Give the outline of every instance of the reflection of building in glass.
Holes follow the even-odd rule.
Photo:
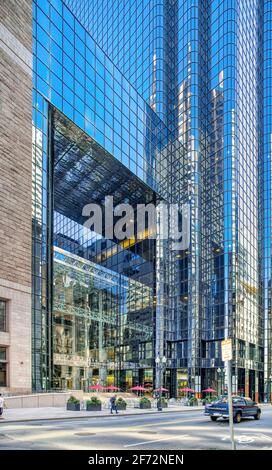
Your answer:
[[[32,145],[32,187],[29,155],[17,164],[25,175],[17,186],[12,210],[8,209],[9,198],[5,198],[5,214],[13,212],[15,223],[4,217],[7,246],[20,246],[14,271],[4,251],[2,270],[5,274],[0,297],[13,309],[13,287],[24,295],[24,366],[21,371],[29,374],[19,390],[30,389],[30,351],[26,349],[32,332],[32,380],[34,389],[85,387],[96,382],[125,386],[146,383],[158,384],[160,374],[155,362],[156,355],[166,357],[163,383],[175,397],[179,387],[189,385],[199,394],[208,387],[223,389],[225,377],[221,354],[221,340],[232,336],[234,345],[233,388],[258,399],[268,398],[271,391],[271,134],[271,2],[257,0],[234,2],[175,0],[119,0],[33,0],[33,13],[20,5],[12,11],[14,28],[7,23],[5,33],[7,43],[3,50],[8,65],[13,60],[13,77],[19,76],[22,84],[14,109],[26,109],[33,91],[33,112],[26,123],[20,115],[22,152]],[[190,205],[190,244],[179,251],[170,239],[164,240],[162,218],[156,217],[156,238],[150,239],[145,226],[141,238],[118,239],[105,236],[116,221],[104,217],[108,210],[104,197],[113,196],[114,204],[131,203],[133,215],[138,204],[165,202]],[[14,389],[16,353],[9,347],[10,337],[1,333],[6,381],[10,380],[9,388]],[[98,229],[84,227],[83,206],[95,202],[101,206],[104,223]],[[15,233],[6,235],[14,224],[25,228],[21,241]],[[21,308],[11,312],[12,328],[20,323]],[[30,322],[31,254],[32,258],[32,331]],[[15,161],[14,132],[8,134]],[[30,237],[31,188],[32,192],[32,252]],[[5,157],[7,176],[3,182],[10,181],[10,164]],[[28,215],[24,220],[19,215],[25,208]],[[33,90],[30,78],[33,58]],[[20,11],[26,22],[20,21]]]
[[[127,374],[126,362],[135,362],[140,365],[143,361],[150,362],[143,351],[150,349],[152,359],[152,335],[153,331],[152,304],[152,290],[138,282],[129,279],[112,271],[56,247],[54,253],[54,297],[53,316],[54,386],[63,388],[69,385],[73,388],[85,388],[87,384],[94,382],[110,385],[116,377],[116,373],[121,363],[124,378]]]
[[[171,171],[166,173],[171,182],[171,195],[181,201],[190,200],[192,226],[191,245],[188,251],[169,258],[168,284],[169,292],[169,305],[164,314],[169,320],[165,326],[166,338],[176,339],[168,346],[171,351],[174,367],[185,367],[192,387],[199,391],[217,381],[217,367],[222,368],[220,342],[225,336],[233,336],[236,354],[233,371],[233,389],[240,387],[253,396],[255,392],[264,396],[264,376],[271,375],[270,308],[270,288],[271,268],[270,239],[271,225],[269,220],[271,196],[269,186],[271,143],[271,129],[264,132],[266,149],[263,163],[261,130],[262,122],[262,40],[269,51],[269,2],[239,2],[235,5],[181,0],[165,2],[137,2],[127,9],[122,1],[115,9],[112,3],[90,0],[79,5],[72,0],[65,1],[126,76],[149,103],[150,96],[154,101],[154,37],[158,38],[156,47],[163,47],[167,60],[160,61],[157,48],[156,65],[160,73],[160,83],[156,80],[156,99],[163,102],[163,118],[171,133]],[[271,97],[269,87],[265,87],[265,112],[269,115]],[[155,10],[163,18],[151,27],[149,21]],[[119,32],[117,25],[124,22],[130,25],[135,23],[137,27]],[[175,335],[169,336],[171,322],[176,322]],[[149,95],[145,94],[142,77],[149,86]],[[267,57],[265,75],[269,76],[270,65]],[[243,356],[239,357],[239,347],[244,343]],[[137,48],[140,43],[139,51],[146,50],[138,59]],[[266,26],[263,39],[261,33],[266,18]],[[104,8],[113,14],[102,15]],[[138,21],[138,12],[142,13],[142,21]],[[133,72],[137,63],[137,74]]]
[[[52,144],[54,164],[54,233],[53,280],[54,290],[53,313],[53,379],[55,387],[86,388],[94,382],[109,385],[118,380],[123,388],[130,382],[131,371],[134,371],[134,383],[139,382],[138,374],[147,375],[153,380],[153,337],[155,286],[154,265],[156,241],[141,234],[141,239],[133,239],[121,241],[105,238],[106,226],[101,227],[101,232],[97,233],[83,227],[84,220],[81,207],[88,203],[89,193],[94,201],[103,208],[105,195],[112,195],[115,205],[128,201],[136,210],[137,204],[155,202],[155,193],[142,183],[92,139],[87,140],[87,136],[61,114],[54,110],[51,117],[54,130]],[[109,219],[105,219],[106,225]]]

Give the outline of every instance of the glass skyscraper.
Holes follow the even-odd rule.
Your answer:
[[[132,385],[157,386],[161,382],[154,358],[166,356],[162,381],[174,397],[182,386],[191,386],[199,396],[204,389],[211,387],[222,393],[225,387],[224,364],[221,357],[221,341],[230,336],[233,340],[232,391],[263,400],[271,394],[271,49],[272,2],[257,0],[64,0],[33,0],[33,259],[33,340],[33,387],[37,390],[55,388],[86,388],[92,384],[115,385],[125,389]],[[115,205],[129,202],[136,211],[137,204],[164,202],[190,205],[190,242],[188,248],[178,251],[173,248],[171,239],[149,238],[118,240],[105,237],[105,226],[99,233],[85,228],[82,207],[94,201],[102,205],[106,195],[113,195]]]

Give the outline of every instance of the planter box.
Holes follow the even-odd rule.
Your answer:
[[[67,407],[66,409],[70,411],[80,411],[80,403],[77,404],[73,403],[67,403]]]
[[[86,411],[101,411],[102,407],[101,403],[100,405],[87,405],[86,407]]]
[[[117,406],[117,410],[126,410],[126,406],[128,405],[125,404],[120,404],[122,405],[118,404]]]
[[[159,401],[157,401],[157,408],[160,409],[166,408],[168,407],[168,403],[163,403]]]
[[[151,409],[151,403],[143,403],[145,404],[141,403],[140,404],[140,409]]]

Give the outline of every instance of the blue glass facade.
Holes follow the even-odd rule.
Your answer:
[[[161,278],[166,276],[166,262],[157,281],[154,273],[155,247],[147,242],[133,247],[124,245],[122,254],[116,247],[106,245],[102,248],[101,236],[83,237],[82,218],[78,215],[83,206],[83,185],[93,199],[100,183],[106,185],[103,195],[118,193],[116,197],[132,198],[132,191],[138,191],[138,204],[148,201],[152,192],[159,197],[169,198],[169,183],[167,175],[169,163],[169,133],[164,123],[117,69],[69,10],[61,1],[33,2],[33,171],[33,366],[34,389],[69,386],[80,387],[90,380],[90,371],[99,370],[98,377],[105,382],[105,363],[111,363],[111,372],[120,370],[116,363],[130,364],[128,372],[122,370],[124,386],[139,380],[135,376],[136,361],[145,361],[145,367],[141,366],[141,380],[145,380],[145,374],[152,382],[154,349],[154,335],[147,341],[142,333],[135,345],[136,337],[129,339],[137,324],[144,323],[147,316],[150,330],[153,326],[156,283],[162,284]],[[90,330],[89,340],[96,326],[89,323],[92,291],[86,291],[88,302],[70,300],[60,303],[60,298],[70,298],[62,292],[63,286],[56,287],[55,273],[58,266],[52,246],[59,246],[60,240],[66,240],[65,249],[75,256],[80,255],[85,261],[84,268],[92,258],[114,271],[130,273],[128,295],[130,308],[124,300],[126,288],[119,284],[114,287],[121,291],[115,298],[118,311],[115,326],[119,333],[112,333],[112,323],[102,320],[98,321],[101,338],[98,356],[93,347],[89,357],[82,358],[83,348],[76,339]],[[82,139],[95,145],[89,152],[97,152],[97,158],[92,162],[77,141],[82,130]],[[74,317],[82,315],[86,306],[84,323],[78,325],[75,318],[67,319],[67,308],[70,312],[74,304]],[[138,293],[142,292],[141,307],[133,292],[135,281],[142,276],[142,288],[136,283]],[[77,184],[79,188],[71,204],[63,204]],[[107,350],[101,353],[101,345],[109,337],[113,338]],[[104,301],[101,293],[99,310],[104,313]],[[128,190],[120,197],[120,185]],[[102,162],[103,158],[110,162],[110,169]],[[82,298],[77,290],[71,297]],[[66,344],[61,355],[59,344]],[[94,360],[99,367],[88,367]],[[68,133],[71,121],[74,129]],[[111,179],[111,172],[115,167],[115,174]],[[74,331],[74,336],[70,338],[70,331]],[[140,191],[141,184],[147,189]],[[72,360],[66,357],[73,353]],[[131,175],[134,179],[129,186]],[[56,117],[56,109],[61,113]],[[132,265],[128,268],[130,257]],[[163,302],[167,303],[163,293]]]
[[[264,314],[264,327],[265,331],[264,352],[264,372],[265,376],[264,381],[265,393],[268,397],[271,392],[272,370],[272,358],[271,354],[272,348],[272,327],[271,304],[272,297],[271,284],[271,195],[271,140],[272,108],[271,83],[272,73],[271,50],[271,35],[272,29],[271,25],[272,15],[272,3],[269,1],[265,1],[263,6],[264,22],[263,36],[264,44],[264,53],[263,62],[264,66],[263,79],[264,88],[263,89],[263,100],[264,104],[263,111],[263,121],[264,125],[263,142],[263,178],[262,182],[263,210],[262,243],[262,266],[263,292],[263,302],[262,306]]]
[[[165,2],[161,0],[155,2],[138,0],[132,3],[124,0],[119,2],[109,1],[86,1],[76,2],[72,0],[67,0],[66,3],[106,53],[151,107],[155,110],[162,120],[166,119],[168,110],[166,102],[168,98],[165,86],[170,81],[165,79],[167,60],[165,48],[168,39],[165,30]]]
[[[163,163],[164,158],[163,151],[167,144],[167,129],[141,97],[108,58],[62,2],[41,2],[33,5],[33,14],[36,19],[33,28],[33,52],[34,56],[35,88],[70,119],[107,150],[144,181],[150,178],[158,179],[161,172],[154,161]],[[163,156],[155,159],[155,154],[161,152]]]
[[[189,385],[199,394],[208,386],[222,392],[225,378],[220,345],[223,338],[232,337],[234,346],[232,390],[264,400],[271,392],[271,170],[270,166],[271,140],[271,1],[200,0],[196,1],[183,0],[119,2],[99,0],[33,1],[33,40],[34,74],[33,109],[34,202],[33,315],[34,375],[36,388],[61,387],[71,384],[81,387],[88,367],[88,379],[111,383],[116,380],[124,387],[132,383],[156,382],[155,357],[164,354],[167,359],[164,383],[175,397],[180,386]],[[171,242],[158,240],[134,247],[111,245],[96,235],[91,241],[82,231],[82,221],[74,208],[79,202],[87,173],[94,171],[87,159],[91,144],[100,184],[109,183],[104,193],[114,188],[106,160],[119,176],[114,183],[124,188],[119,201],[124,201],[135,185],[139,188],[138,202],[163,198],[169,202],[190,203],[190,246],[179,254],[171,249]],[[105,287],[96,288],[96,274],[89,277],[87,284],[80,277],[77,288],[63,283],[64,270],[68,273],[74,262],[79,268],[106,277]],[[74,200],[65,206],[59,195],[74,188]],[[70,168],[79,176],[71,187]],[[52,297],[52,287],[58,275],[58,287]],[[89,190],[96,194],[97,187],[89,181]],[[79,312],[69,319],[65,317],[68,311]],[[64,158],[62,166],[55,165],[56,158]],[[60,268],[60,252],[67,260]],[[87,160],[79,171],[75,164]],[[147,327],[144,332],[138,327],[141,322]],[[51,302],[56,298],[57,310]],[[143,292],[138,299],[135,291]],[[117,272],[123,277],[116,281]]]

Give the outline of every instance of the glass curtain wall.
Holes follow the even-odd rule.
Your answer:
[[[166,85],[170,82],[165,80],[168,58],[165,50],[166,38],[164,25],[165,19],[165,10],[167,2],[160,0],[155,1],[149,0],[145,1],[137,0],[135,2],[107,0],[89,0],[83,1],[65,0],[66,4],[94,38],[119,69],[161,119],[166,123],[167,115],[167,108],[166,103],[168,98]]]
[[[224,372],[219,342],[230,335],[234,341],[233,392],[241,390],[258,400],[258,392],[271,394],[271,327],[270,192],[271,172],[269,156],[271,144],[270,119],[270,2],[256,0],[200,1],[178,0],[135,2],[53,0],[34,2],[34,81],[37,92],[34,99],[34,125],[48,141],[46,107],[49,102],[71,120],[92,139],[158,195],[170,202],[190,203],[191,231],[190,246],[182,252],[173,251],[171,243],[160,240],[150,246],[144,244],[118,249],[114,240],[110,246],[101,236],[91,242],[96,255],[86,258],[84,237],[60,229],[60,240],[71,238],[72,253],[113,272],[153,289],[155,314],[155,355],[167,355],[165,380],[174,396],[181,384],[189,384],[199,395],[203,389],[214,384],[223,388]],[[49,366],[42,329],[49,334],[50,324],[40,313],[49,308],[49,291],[41,288],[45,274],[50,275],[50,266],[41,269],[40,261],[48,246],[46,190],[48,184],[46,150],[36,135],[34,140],[35,158],[35,198],[42,214],[36,211],[34,237],[43,247],[36,257],[34,280],[36,293],[34,347],[39,353],[37,360],[47,370]],[[59,198],[58,215],[81,226],[83,221],[75,218],[71,207],[64,207]],[[123,350],[115,349],[120,357],[136,357],[132,346],[121,342]],[[119,309],[123,293],[107,293],[109,304],[116,301]],[[143,281],[144,270],[148,267],[156,279]],[[149,354],[150,346],[141,346],[143,355]],[[137,275],[133,267],[141,258],[140,267]],[[130,370],[129,384],[138,372]],[[119,376],[127,383],[126,373],[122,369]],[[134,180],[126,176],[130,191]],[[110,334],[110,344],[116,342],[115,336]],[[77,381],[87,376],[84,369]],[[42,103],[37,105],[39,94],[43,95]],[[152,373],[146,368],[146,376]]]
[[[167,128],[157,115],[118,70],[62,1],[52,0],[33,0],[33,81],[34,85],[33,98],[33,387],[38,390],[52,387],[52,360],[53,362],[51,288],[53,280],[53,255],[51,247],[53,242],[53,226],[52,222],[53,194],[52,184],[53,180],[51,109],[57,109],[77,125],[78,132],[81,130],[124,166],[133,175],[169,201],[169,133]],[[130,248],[126,254],[127,266],[122,275],[127,276],[133,268],[129,264],[137,264],[139,258],[144,258],[143,265],[150,266],[154,262],[153,255],[155,248],[142,244]],[[163,291],[162,302],[168,306],[167,291],[160,275],[156,281],[161,283]],[[126,344],[120,353],[129,357],[134,354]],[[151,345],[142,349],[141,355],[150,357]],[[119,265],[123,255],[111,257],[113,264]],[[167,263],[161,257],[164,277],[166,272]],[[129,311],[126,315],[137,317],[138,313]],[[123,180],[115,183],[125,185],[125,176]],[[78,155],[74,153],[73,166]],[[69,212],[67,217],[73,220]],[[152,283],[147,286],[154,289]]]
[[[264,399],[270,402],[272,394],[272,320],[271,303],[272,299],[271,282],[271,192],[271,160],[272,138],[272,92],[271,88],[272,70],[271,52],[272,48],[271,31],[272,6],[270,1],[264,1],[264,16],[263,20],[264,28],[263,34],[264,38],[263,84],[264,84],[263,96],[264,112],[263,116],[264,118],[263,166],[263,231],[262,246],[263,250],[262,275],[264,290],[263,300],[265,341],[264,346]]]
[[[142,241],[135,239],[126,239],[122,242],[106,239],[103,228],[100,233],[83,227],[82,209],[90,200],[100,205],[103,210],[104,198],[109,195],[113,196],[114,206],[126,202],[136,208],[137,204],[156,202],[155,194],[116,160],[58,112],[53,111],[54,201],[54,301],[53,305],[54,367],[54,386],[65,388],[86,388],[90,385],[110,385],[114,383],[125,389],[130,383],[144,385],[145,376],[153,380],[155,305],[155,259],[156,250],[155,241],[144,236]]]
[[[49,144],[49,122],[48,103],[38,91],[33,89],[33,115],[32,138],[32,189],[33,193],[32,198],[32,366],[33,390],[43,390],[51,387],[51,374],[52,368],[51,357],[52,344],[51,315],[50,316],[52,293],[48,279],[51,278],[51,257],[50,253],[51,233],[51,225],[50,206],[51,194],[50,171],[51,166],[50,155],[48,151]]]

